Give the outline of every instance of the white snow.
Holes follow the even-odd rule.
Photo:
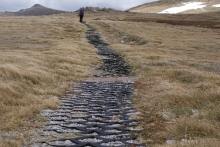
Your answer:
[[[201,9],[207,6],[202,4],[204,4],[204,2],[188,2],[186,3],[181,3],[185,5],[180,7],[175,7],[167,9],[161,12],[158,13],[163,14],[174,14],[189,10],[193,9],[197,9],[201,8]]]
[[[220,7],[220,4],[216,4],[218,5],[213,5],[213,7]]]

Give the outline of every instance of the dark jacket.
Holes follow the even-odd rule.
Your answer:
[[[84,16],[84,9],[80,9],[79,12],[79,16]]]

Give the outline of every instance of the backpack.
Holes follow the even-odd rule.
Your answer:
[[[79,15],[84,15],[84,9],[80,9],[79,11]]]

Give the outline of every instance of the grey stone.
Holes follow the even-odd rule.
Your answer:
[[[127,39],[129,37],[127,36],[122,36],[122,39]]]
[[[152,112],[148,111],[145,111],[145,114],[150,114]]]
[[[189,143],[189,140],[185,139],[181,139],[181,142],[185,143]]]
[[[170,116],[165,114],[163,114],[162,117],[167,120],[171,119],[170,118]]]
[[[166,140],[166,144],[173,144],[177,142],[174,140]]]
[[[198,111],[197,109],[192,109],[192,113],[194,114],[199,112]]]

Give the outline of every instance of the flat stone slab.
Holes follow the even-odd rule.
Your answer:
[[[131,67],[125,62],[120,54],[109,48],[107,43],[101,39],[102,37],[92,28],[87,24],[86,24],[89,28],[87,35],[88,40],[98,50],[97,54],[108,57],[107,59],[103,59],[102,64],[98,70],[103,70],[103,74],[93,75],[93,77],[81,81],[77,87],[70,87],[70,90],[65,93],[61,100],[61,104],[58,110],[46,110],[41,113],[43,116],[47,117],[49,121],[45,128],[39,132],[41,139],[36,140],[37,137],[33,138],[31,147],[43,146],[47,147],[110,147],[114,146],[125,147],[131,146],[140,147],[144,146],[138,141],[136,137],[131,135],[131,133],[138,133],[143,129],[138,126],[138,121],[131,116],[141,114],[132,108],[132,100],[131,98],[133,90],[133,86],[137,78],[129,76],[131,72]]]
[[[137,81],[137,78],[135,77],[111,77],[107,78],[103,77],[105,78],[88,78],[84,80],[87,82],[133,82]]]

